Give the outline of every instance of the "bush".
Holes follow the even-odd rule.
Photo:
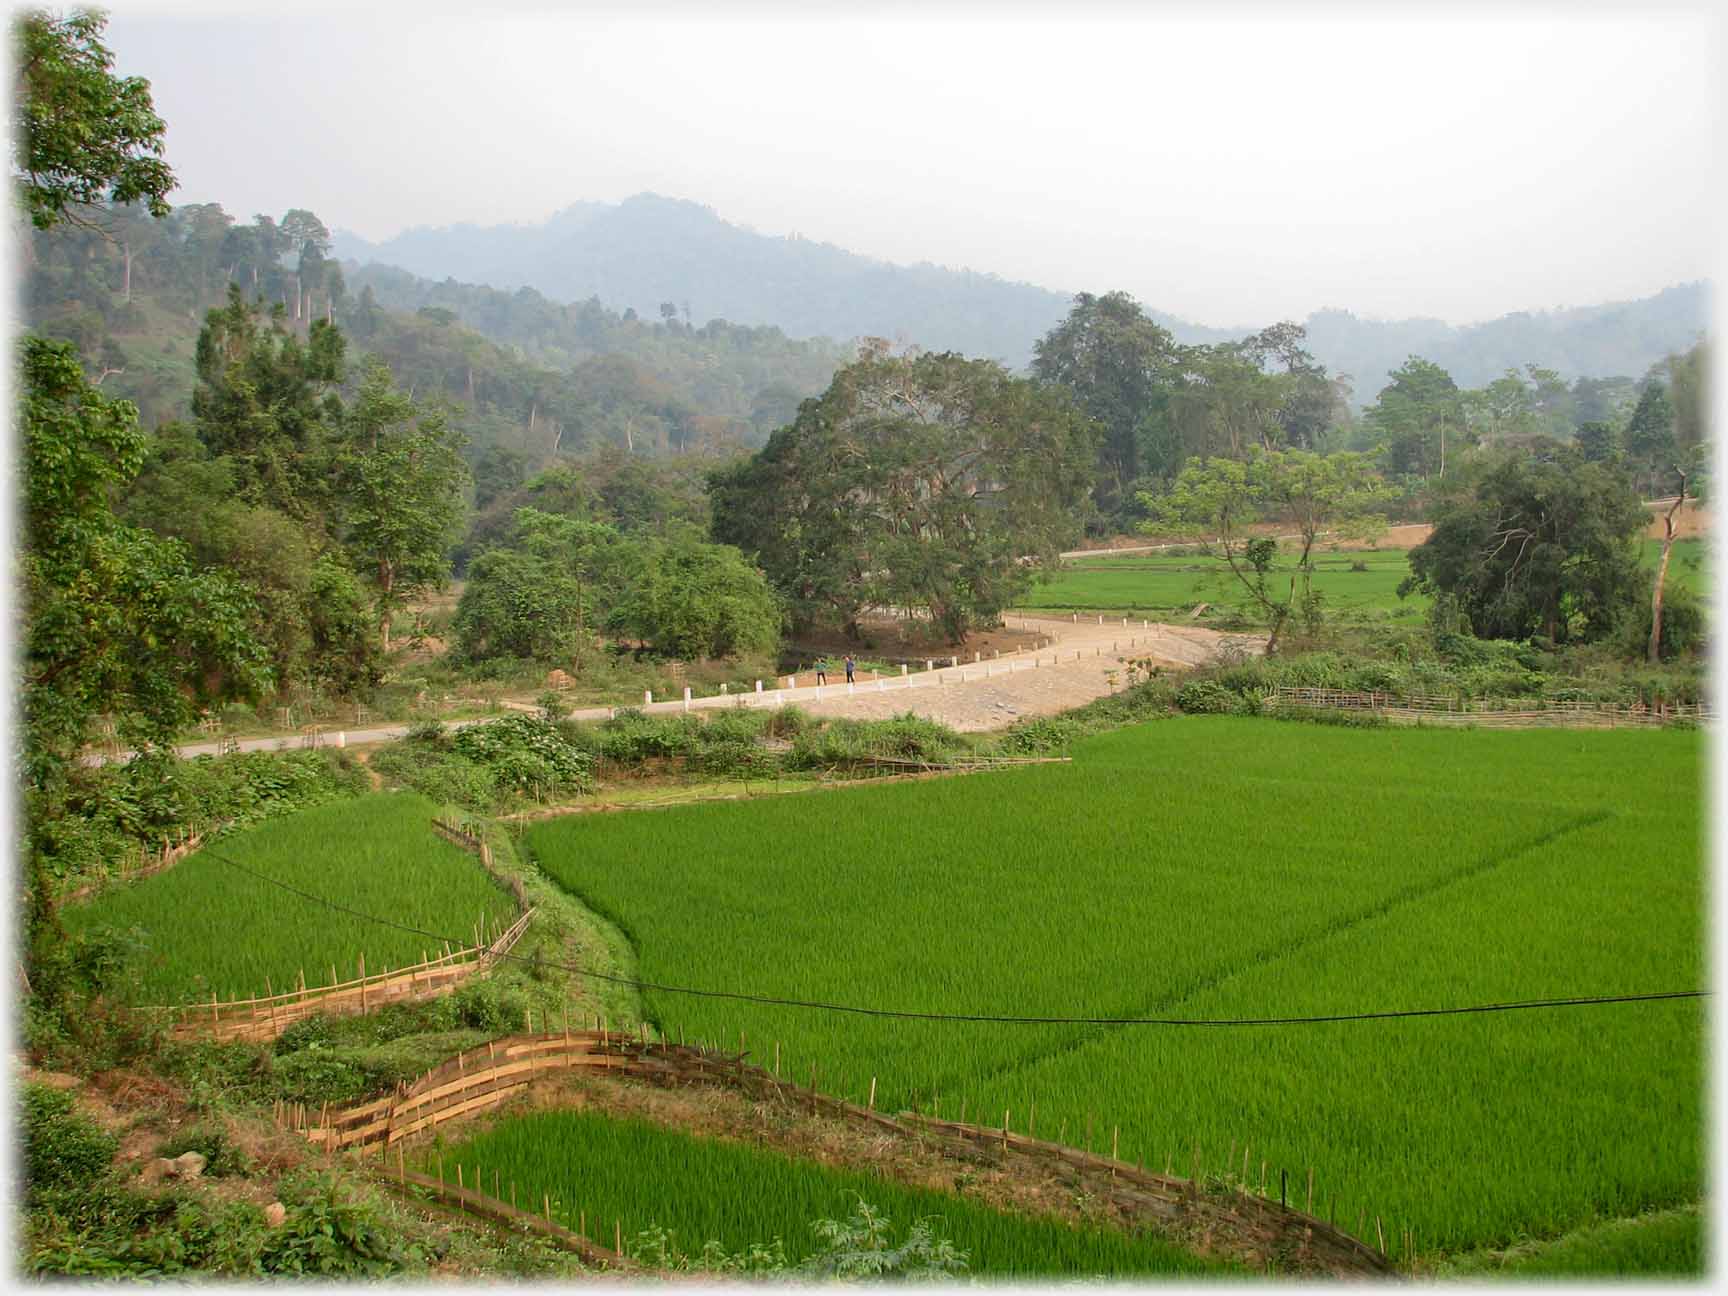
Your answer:
[[[1089,732],[1084,726],[1075,720],[1060,716],[1046,716],[1021,721],[1010,727],[998,740],[998,748],[1005,754],[1031,756],[1066,749]]]
[[[689,732],[672,718],[648,715],[637,709],[618,710],[616,716],[600,724],[600,752],[606,759],[627,765],[638,765],[649,759],[662,758],[683,754]]]
[[[1227,714],[1240,713],[1245,709],[1243,698],[1222,684],[1210,679],[1197,679],[1183,685],[1175,693],[1175,704],[1186,714]]]
[[[23,1087],[24,1125],[24,1175],[27,1200],[58,1191],[84,1191],[107,1173],[118,1147],[118,1139],[102,1129],[94,1121],[75,1112],[71,1093],[35,1083],[28,1083]]]
[[[379,1204],[373,1197],[363,1196],[328,1173],[304,1172],[284,1179],[280,1195],[289,1212],[283,1225],[271,1233],[258,1258],[259,1270],[266,1274],[384,1276],[425,1262],[419,1248],[395,1241],[395,1230],[383,1225]]]

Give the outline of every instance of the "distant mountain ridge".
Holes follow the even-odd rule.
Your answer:
[[[338,229],[332,249],[343,260],[394,266],[420,276],[512,289],[528,285],[556,302],[592,299],[654,319],[665,301],[699,321],[718,317],[735,324],[777,326],[792,338],[881,336],[998,360],[1019,369],[1030,363],[1034,344],[1068,313],[1072,295],[967,269],[891,264],[797,236],[769,237],[721,219],[711,208],[687,201],[643,193],[617,204],[577,202],[540,225],[417,227],[376,245]],[[1416,353],[1447,368],[1461,386],[1478,387],[1529,362],[1558,370],[1564,376],[1638,376],[1665,355],[1688,348],[1708,327],[1708,287],[1703,281],[1669,287],[1645,299],[1556,311],[1522,312],[1463,328],[1432,319],[1368,320],[1336,308],[1316,311],[1307,318],[1310,351],[1332,372],[1353,375],[1358,402],[1371,402],[1390,371]],[[1239,337],[1275,321],[1268,319],[1232,330],[1197,325],[1144,304],[1149,315],[1186,344],[1211,343]]]

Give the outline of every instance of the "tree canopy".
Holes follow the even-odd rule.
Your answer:
[[[1166,495],[1145,500],[1154,517],[1141,528],[1149,533],[1202,531],[1218,540],[1231,571],[1263,613],[1270,629],[1266,652],[1275,653],[1282,633],[1293,616],[1300,615],[1312,626],[1318,626],[1321,613],[1319,597],[1312,584],[1314,546],[1322,534],[1361,539],[1370,537],[1384,527],[1385,518],[1375,511],[1387,494],[1370,455],[1346,451],[1325,455],[1303,450],[1259,449],[1245,459],[1221,457],[1190,461]],[[1278,541],[1249,530],[1258,521],[1295,529],[1300,542],[1287,587],[1281,594],[1271,582]]]
[[[1556,643],[1599,640],[1612,633],[1639,602],[1644,585],[1637,563],[1636,539],[1649,520],[1639,498],[1625,478],[1605,465],[1587,462],[1571,448],[1550,447],[1540,457],[1503,451],[1437,500],[1431,537],[1409,553],[1411,575],[1400,585],[1400,594],[1416,591],[1452,599],[1479,638],[1524,639],[1539,634]]]
[[[793,424],[776,432],[760,455],[711,477],[715,537],[752,555],[787,601],[796,627],[829,619],[856,635],[858,618],[867,606],[889,606],[926,611],[954,642],[995,619],[1034,576],[1024,559],[1053,561],[1062,544],[1078,533],[1077,518],[1092,475],[1096,428],[1061,387],[1013,377],[998,365],[949,354],[895,357],[876,347],[839,373],[825,395],[804,404]]]
[[[170,209],[165,197],[175,184],[173,173],[162,159],[164,124],[154,110],[148,80],[113,75],[114,56],[101,41],[107,17],[92,8],[57,17],[44,10],[26,10],[14,22],[18,70],[13,111],[16,174],[22,206],[34,226],[43,230],[63,220],[83,220],[77,210],[106,199],[119,203],[143,201],[154,216],[165,216]]]

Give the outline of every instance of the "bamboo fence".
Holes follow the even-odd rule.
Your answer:
[[[535,1083],[572,1071],[607,1071],[660,1084],[716,1083],[816,1114],[845,1120],[937,1148],[958,1159],[1001,1164],[1013,1159],[1061,1169],[1132,1219],[1147,1219],[1305,1271],[1341,1274],[1387,1274],[1394,1270],[1388,1256],[1315,1213],[1313,1174],[1308,1172],[1306,1210],[1298,1210],[1265,1191],[1265,1162],[1261,1164],[1261,1192],[1250,1190],[1250,1151],[1242,1147],[1242,1175],[1207,1178],[1200,1174],[1196,1152],[1193,1176],[1186,1179],[1087,1151],[1011,1131],[1006,1112],[1000,1128],[907,1113],[885,1115],[866,1105],[825,1095],[747,1063],[744,1055],[569,1028],[502,1038],[460,1054],[383,1099],[338,1111],[279,1103],[277,1120],[325,1150],[377,1154],[389,1175],[405,1175],[405,1152],[398,1147],[396,1171],[389,1169],[389,1149],[405,1140],[503,1104]]]
[[[170,869],[201,846],[207,834],[227,827],[229,820],[210,827],[199,829],[163,846],[160,851],[153,854],[140,845],[135,855],[122,856],[116,876],[90,883],[62,897],[61,903],[79,903],[112,886],[132,882]]]
[[[622,1251],[605,1247],[543,1215],[535,1214],[476,1190],[448,1183],[440,1178],[408,1170],[403,1165],[384,1175],[384,1182],[406,1192],[410,1187],[433,1196],[436,1200],[461,1212],[516,1230],[547,1238],[564,1249],[577,1254],[586,1263],[604,1265],[611,1270],[632,1269],[636,1267]]]
[[[139,1011],[169,1016],[171,1034],[178,1038],[206,1038],[220,1042],[273,1040],[294,1023],[315,1014],[343,1015],[362,1014],[390,1002],[433,997],[450,992],[464,980],[488,971],[519,940],[536,911],[530,907],[507,928],[495,929],[489,939],[476,939],[476,944],[428,958],[410,967],[367,974],[363,953],[357,961],[358,976],[346,981],[337,981],[334,967],[330,986],[307,986],[303,969],[296,989],[245,999],[180,1005],[149,1007]]]
[[[1444,696],[1281,686],[1274,688],[1266,700],[1269,708],[1322,709],[1368,711],[1394,722],[1499,728],[1573,727],[1661,727],[1675,722],[1697,724],[1711,722],[1714,713],[1707,705],[1620,705],[1570,700],[1472,699]]]

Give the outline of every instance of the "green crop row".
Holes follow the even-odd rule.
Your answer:
[[[840,794],[553,822],[533,829],[528,845],[546,870],[633,936],[645,980],[775,997],[937,1013],[1120,1018],[1314,1015],[1702,987],[1699,734],[1682,732],[1344,730],[1195,716],[1105,735],[1078,745],[1074,763]],[[879,1104],[1012,1124],[1183,1173],[1193,1166],[1249,1178],[1317,1175],[1315,1206],[1372,1235],[1378,1214],[1394,1251],[1409,1227],[1421,1252],[1493,1244],[1698,1197],[1700,1178],[1701,1013],[1693,1001],[1284,1027],[1226,1028],[906,1021],[650,992],[645,1010],[670,1033],[736,1046],[742,1032],[757,1059],[823,1089],[862,1100],[875,1078]]]
[[[553,1217],[572,1229],[586,1223],[590,1235],[609,1247],[620,1232],[626,1241],[653,1227],[671,1232],[678,1250],[693,1255],[713,1240],[733,1254],[779,1238],[792,1265],[814,1254],[820,1243],[811,1226],[819,1219],[846,1219],[860,1198],[886,1214],[897,1232],[923,1218],[967,1256],[969,1273],[998,1278],[1025,1278],[1058,1274],[1108,1276],[1215,1273],[1218,1267],[1163,1241],[1099,1227],[1075,1227],[1055,1219],[1009,1215],[957,1196],[909,1187],[869,1173],[836,1170],[757,1148],[672,1132],[642,1121],[576,1110],[509,1118],[452,1147],[431,1150],[420,1167],[455,1183],[459,1164],[467,1182],[539,1211],[549,1198]]]
[[[362,954],[368,974],[417,962],[440,944],[435,938],[371,921],[362,914],[454,938],[455,946],[469,944],[477,922],[508,924],[516,917],[512,898],[487,875],[473,855],[435,835],[430,826],[437,806],[408,792],[350,798],[312,808],[230,836],[189,856],[173,868],[64,910],[64,921],[73,931],[134,933],[139,943],[135,981],[139,1002],[163,1003],[248,997],[293,987],[302,971],[310,987],[353,978]],[[357,911],[343,913],[249,875],[225,861]]]

